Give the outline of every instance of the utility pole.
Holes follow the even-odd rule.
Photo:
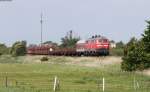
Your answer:
[[[73,31],[71,29],[69,33],[70,39],[74,38],[73,37]]]
[[[43,14],[41,12],[41,21],[40,19],[41,27],[41,45],[42,47],[43,39]]]

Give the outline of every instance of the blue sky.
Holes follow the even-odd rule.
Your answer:
[[[99,34],[103,35],[112,40],[118,41],[123,40],[121,41],[127,42],[130,38],[134,36],[138,38],[140,38],[141,32],[142,34],[146,26],[145,20],[148,20],[150,17],[150,11],[149,13],[150,5],[150,0],[14,0],[11,2],[4,2],[0,1],[0,43],[7,43],[5,44],[10,45],[13,43],[18,40],[27,40],[29,44],[30,43],[36,43],[36,44],[40,43],[40,14],[42,10],[44,17],[44,26],[43,31],[44,29],[43,40],[45,41],[49,40],[57,42],[60,42],[60,38],[64,36],[68,30],[73,30],[75,34],[81,36],[81,38],[85,39],[91,36],[92,35]]]

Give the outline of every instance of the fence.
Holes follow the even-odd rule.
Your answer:
[[[128,81],[122,79],[122,81],[117,79],[115,80],[108,79],[104,77],[100,76],[99,79],[91,78],[92,79],[84,78],[86,79],[80,78],[72,79],[66,78],[68,79],[63,79],[61,76],[60,78],[57,76],[48,76],[50,77],[45,76],[45,77],[41,79],[40,76],[34,77],[29,77],[31,78],[21,75],[17,75],[20,77],[9,76],[8,77],[7,74],[3,76],[0,76],[0,92],[1,90],[1,89],[10,90],[14,90],[14,92],[57,92],[55,91],[64,92],[150,92],[150,81],[145,81],[141,79],[139,80],[135,78],[137,77],[132,78],[132,80]]]

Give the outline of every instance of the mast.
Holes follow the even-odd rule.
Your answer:
[[[41,21],[40,19],[41,27],[41,45],[42,47],[43,39],[43,14],[41,12]]]

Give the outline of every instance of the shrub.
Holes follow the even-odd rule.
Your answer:
[[[150,68],[150,21],[147,21],[148,25],[146,30],[145,31],[143,35],[142,33],[142,39],[138,41],[134,38],[131,39],[128,43],[125,49],[125,53],[123,59],[123,61],[121,65],[122,70],[128,71],[143,70],[149,68]]]
[[[13,45],[10,50],[10,54],[12,54],[12,56],[22,56],[26,54],[26,42],[24,41],[20,41],[22,42],[15,42]]]
[[[143,42],[141,41],[133,40],[132,38],[128,44],[127,48],[127,52],[123,58],[123,60],[121,68],[126,71],[130,71],[141,70],[145,70],[143,69],[148,68],[147,62],[148,64],[147,60],[148,62],[147,55],[144,51],[144,49]]]
[[[9,52],[9,48],[4,44],[0,44],[0,52],[1,56],[3,54],[8,54]]]
[[[48,61],[48,57],[43,57],[39,60],[44,61]]]

